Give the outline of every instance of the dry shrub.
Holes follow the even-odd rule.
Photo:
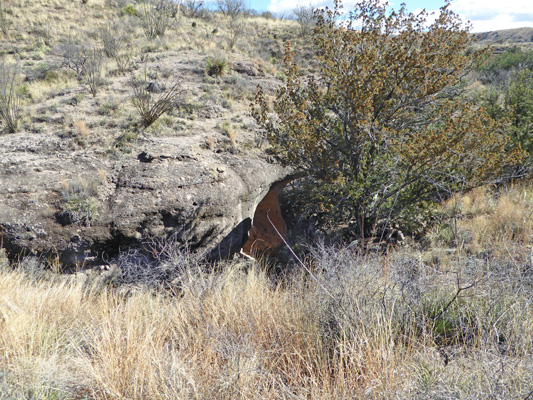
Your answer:
[[[522,183],[508,188],[502,188],[498,191],[481,188],[465,195],[449,200],[445,206],[445,210],[450,216],[448,223],[452,230],[457,230],[454,234],[458,237],[458,242],[473,251],[481,251],[485,249],[512,247],[517,243],[526,244],[533,242],[533,190],[530,184]]]
[[[10,397],[23,396],[29,388],[42,397],[57,395],[69,398],[83,396],[97,399],[246,398],[295,399],[418,399],[455,397],[474,399],[502,399],[526,397],[533,374],[531,293],[533,275],[526,275],[509,260],[480,260],[457,258],[437,270],[423,263],[421,255],[406,250],[386,256],[361,255],[351,249],[320,246],[314,251],[313,263],[318,281],[334,296],[330,298],[316,282],[297,272],[276,285],[260,265],[235,262],[222,266],[217,272],[181,256],[162,258],[173,281],[163,293],[138,281],[136,290],[119,291],[63,278],[59,282],[44,279],[30,280],[22,271],[4,270],[0,274],[0,363],[5,371],[0,386]],[[458,288],[474,283],[472,287],[453,300]],[[171,255],[174,249],[162,247],[163,253]]]
[[[89,129],[85,121],[83,120],[77,120],[73,122],[74,129],[75,128],[77,133],[76,137],[79,144],[85,144],[87,141],[89,137],[90,133]]]
[[[154,94],[150,83],[146,81],[146,78],[143,80],[133,77],[129,84],[133,90],[132,101],[141,116],[144,127],[148,127],[154,123],[159,117],[175,108],[179,103],[183,96],[182,81],[176,78],[168,80],[168,86],[161,89],[159,94]]]

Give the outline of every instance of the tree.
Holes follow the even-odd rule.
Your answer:
[[[512,139],[519,143],[523,149],[527,151],[530,157],[533,156],[533,72],[528,69],[522,69],[513,73],[509,82],[505,98],[505,107],[510,110],[513,128],[511,134]]]
[[[428,13],[408,14],[403,6],[397,11],[390,11],[377,0],[366,0],[357,5],[346,20],[340,21],[342,7],[337,1],[334,8],[316,12],[316,27],[312,36],[318,54],[319,72],[307,78],[301,77],[290,44],[286,45],[285,59],[287,80],[278,91],[271,111],[264,93],[259,89],[253,114],[281,159],[299,168],[303,177],[298,186],[305,194],[301,209],[303,215],[315,214],[322,223],[332,222],[349,227],[350,234],[364,238],[384,230],[392,223],[403,223],[421,216],[427,205],[448,195],[456,189],[468,190],[498,176],[503,165],[514,162],[520,155],[519,151],[507,151],[508,144],[502,126],[489,117],[483,109],[472,104],[461,93],[461,79],[486,56],[483,51],[467,55],[471,37],[459,18],[445,5],[431,25],[426,24]]]
[[[246,10],[246,6],[244,0],[217,0],[217,4],[219,9],[225,16],[230,17],[231,20],[235,20],[244,14]]]
[[[314,27],[315,22],[314,17],[314,13],[315,9],[310,5],[306,6],[302,6],[298,5],[293,11],[294,16],[296,20],[300,26],[300,32],[301,36],[307,35],[311,32]]]

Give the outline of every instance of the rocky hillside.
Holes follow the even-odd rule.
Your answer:
[[[493,31],[478,33],[476,35],[479,41],[477,42],[481,45],[489,45],[512,46],[521,46],[526,47],[533,46],[533,28],[523,27],[525,28],[510,29]]]
[[[163,10],[143,4],[132,5],[119,1],[90,0],[85,2],[65,0],[15,1],[1,2],[6,29],[0,42],[2,71],[12,71],[20,106],[16,132],[11,134],[5,122],[0,137],[0,232],[3,244],[11,256],[24,252],[52,257],[57,255],[63,264],[71,265],[91,262],[125,247],[157,239],[173,238],[191,248],[223,255],[238,250],[245,240],[257,205],[275,183],[286,178],[290,172],[266,154],[264,141],[248,111],[258,85],[273,94],[279,80],[283,40],[298,39],[298,27],[295,22],[240,16],[233,19],[210,13],[195,14],[189,9]],[[168,107],[168,112],[160,112],[160,107]]]

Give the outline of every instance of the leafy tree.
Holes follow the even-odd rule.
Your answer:
[[[289,42],[286,46],[285,59],[287,80],[278,91],[271,111],[264,93],[259,89],[253,113],[260,126],[265,130],[277,154],[285,161],[300,168],[303,178],[298,186],[306,195],[300,203],[302,215],[316,214],[321,222],[347,226],[350,234],[360,237],[371,236],[393,223],[401,223],[418,218],[421,224],[425,219],[423,212],[431,204],[457,189],[468,190],[498,176],[503,165],[513,162],[521,155],[520,151],[506,152],[508,145],[502,127],[482,109],[469,102],[461,93],[461,79],[486,56],[482,51],[467,55],[471,37],[459,18],[445,5],[431,25],[426,24],[428,13],[408,14],[403,6],[397,11],[390,11],[377,0],[366,0],[357,5],[348,18],[339,23],[342,7],[337,1],[333,10],[317,11],[315,28],[312,37],[318,53],[319,73],[304,79],[300,74]]]
[[[511,137],[522,146],[522,148],[528,152],[530,156],[533,156],[533,72],[528,69],[521,69],[512,74],[505,97],[505,105],[511,114],[512,126]]]

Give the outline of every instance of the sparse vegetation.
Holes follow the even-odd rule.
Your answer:
[[[154,123],[159,117],[177,107],[182,94],[181,83],[179,80],[170,81],[168,87],[161,89],[160,93],[154,94],[153,85],[145,80],[140,80],[135,78],[129,83],[133,90],[132,101],[139,113],[142,119],[144,127],[148,127]]]
[[[84,225],[88,225],[95,219],[98,214],[97,206],[98,184],[96,180],[77,179],[68,183],[64,183],[62,193],[62,211],[58,214],[57,218],[60,223],[66,225],[66,224],[79,223]],[[78,129],[87,129],[82,124],[78,124]]]
[[[100,38],[103,44],[103,51],[108,58],[115,60],[119,73],[125,73],[130,66],[133,56],[132,44],[130,39],[129,28],[122,21],[120,22],[110,23],[102,27],[98,32]]]
[[[246,6],[244,0],[217,0],[218,8],[224,16],[229,17],[231,21],[234,21],[241,17],[246,12]]]
[[[229,72],[229,64],[228,60],[224,57],[208,57],[205,63],[205,70],[208,76],[221,77]]]
[[[463,30],[436,33],[422,24],[398,33],[411,16],[400,13],[400,23],[388,14],[377,25],[391,27],[390,35],[370,29],[355,40],[355,30],[340,30],[324,13],[317,27],[324,41],[317,48],[294,18],[239,13],[235,33],[231,15],[210,11],[196,0],[176,1],[82,0],[0,1],[0,15],[8,18],[9,38],[0,42],[3,60],[0,72],[7,96],[0,94],[0,108],[10,104],[13,130],[0,113],[2,129],[13,134],[0,136],[0,198],[22,197],[22,217],[0,223],[0,400],[27,399],[305,399],[424,400],[428,399],[523,400],[533,397],[533,187],[530,179],[503,182],[498,174],[490,175],[497,184],[474,187],[506,160],[512,140],[531,153],[531,70],[528,50],[512,50],[489,59],[486,69],[463,77],[478,56]],[[111,229],[138,216],[132,193],[154,191],[153,204],[171,202],[167,196],[156,196],[162,182],[178,193],[231,182],[236,173],[247,183],[255,178],[243,167],[263,157],[276,164],[284,145],[293,153],[283,160],[317,165],[306,180],[297,180],[283,192],[295,212],[287,237],[301,264],[285,248],[277,259],[252,260],[240,256],[213,265],[179,241],[182,222],[171,215],[149,228],[143,224],[111,239],[106,224],[120,206],[124,211]],[[432,55],[448,73],[461,61],[460,86],[441,86],[428,75],[410,78],[391,65],[416,65]],[[262,105],[274,105],[281,119],[267,113],[273,124],[288,122],[274,133],[261,130],[248,111],[257,82],[263,86]],[[370,230],[375,217],[382,232],[363,245],[352,235],[337,235],[359,230],[353,211]],[[18,224],[23,240],[36,245],[35,254],[19,255],[5,238]],[[145,12],[165,12],[165,32],[148,34],[142,20]],[[66,250],[61,256],[46,248],[53,230],[65,229]],[[189,199],[199,211],[188,222],[194,223],[219,210]],[[119,243],[120,247],[93,259],[87,246]],[[30,211],[46,216],[52,223],[46,227],[25,224]],[[195,167],[178,176],[165,175],[165,168],[190,162]],[[427,179],[404,192],[394,192],[411,177]],[[282,72],[283,43],[288,41],[296,54],[286,53],[289,68]],[[362,49],[369,40],[375,53],[350,52],[355,42]],[[100,51],[97,73],[90,75],[94,49]],[[418,189],[422,200],[418,209],[408,207]],[[0,206],[0,215],[17,211],[11,204]],[[84,169],[65,171],[67,159]],[[424,192],[427,183],[442,185],[438,191]],[[427,142],[430,135],[445,137],[442,143]],[[65,274],[65,257],[77,259]],[[127,175],[145,174],[129,186]],[[328,45],[329,34],[334,34],[340,47]],[[469,186],[472,171],[484,176]],[[401,95],[414,101],[402,109]],[[496,123],[485,117],[479,106],[483,105]],[[490,136],[468,134],[492,129]],[[335,62],[316,54],[335,54]],[[374,134],[380,141],[369,141],[364,134]],[[402,87],[392,85],[395,77],[401,77]],[[317,225],[329,212],[329,224]],[[348,133],[358,140],[342,142]],[[399,48],[393,57],[384,50]],[[443,122],[456,121],[448,131]],[[276,98],[277,87],[286,97]],[[495,159],[489,152],[502,149]],[[45,183],[36,190],[36,179]]]
[[[171,9],[167,6],[169,0],[145,0],[138,5],[139,12],[138,15],[140,23],[144,31],[147,38],[152,39],[163,37],[165,33],[170,26],[173,13]]]
[[[2,3],[2,1],[0,1],[0,30],[6,38],[9,34],[9,28],[10,22]]]
[[[311,6],[299,6],[293,10],[294,17],[300,26],[300,35],[303,36],[308,35],[313,29],[315,25],[315,20],[314,15],[315,9]]]
[[[2,60],[0,62],[0,122],[5,130],[10,133],[16,132],[18,128],[18,123],[20,118],[21,108],[21,102],[20,93],[18,89],[18,85],[20,82],[18,76],[18,67],[14,64],[9,64]]]

